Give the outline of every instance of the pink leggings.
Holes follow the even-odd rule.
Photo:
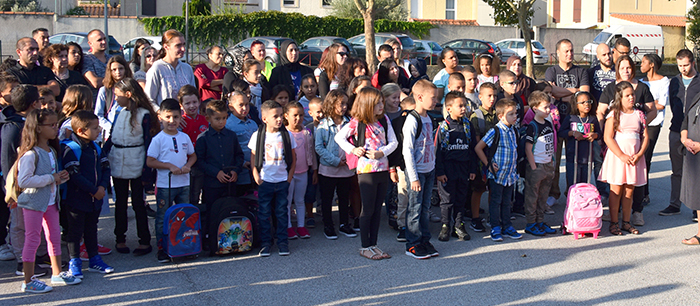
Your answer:
[[[23,209],[24,222],[25,226],[25,241],[22,256],[24,262],[34,262],[37,250],[40,244],[40,238],[42,226],[44,230],[49,255],[54,256],[61,255],[61,233],[59,221],[59,212],[56,204],[48,206],[46,212],[42,212],[28,209]]]

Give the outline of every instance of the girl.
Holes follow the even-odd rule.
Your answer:
[[[345,154],[336,143],[335,138],[338,131],[349,122],[349,118],[345,115],[347,111],[347,95],[338,90],[331,90],[325,99],[322,105],[324,116],[316,129],[315,135],[315,150],[319,157],[318,179],[321,196],[321,202],[324,227],[324,234],[327,239],[337,239],[332,217],[332,209],[334,193],[338,194],[338,204],[340,227],[340,231],[348,237],[356,237],[357,235],[348,222],[349,200],[349,188],[354,172],[347,167]]]
[[[483,53],[478,56],[476,63],[478,64],[474,67],[478,74],[477,78],[478,80],[478,85],[482,84],[485,82],[490,82],[496,84],[498,83],[498,75],[500,72],[500,68],[499,61],[495,60],[491,54],[487,53]]]
[[[285,107],[290,101],[294,101],[293,98],[294,96],[287,86],[282,85],[278,85],[274,87],[273,87],[272,91],[271,100],[273,100],[277,102],[283,107]]]
[[[194,69],[194,74],[198,81],[201,99],[205,100],[209,98],[221,99],[222,86],[224,77],[228,71],[228,69],[221,66],[225,52],[220,46],[211,46],[206,51],[208,58],[207,62],[199,65]]]
[[[589,156],[593,156],[590,150],[599,151],[593,148],[598,145],[596,140],[600,138],[600,125],[594,113],[597,108],[597,105],[593,97],[589,92],[583,91],[579,91],[572,97],[571,104],[571,114],[565,117],[562,122],[559,132],[566,140],[566,167],[567,189],[571,186],[577,183],[586,182],[591,170],[588,166],[589,160]],[[595,163],[593,175],[597,178],[600,167],[600,163]],[[574,167],[577,167],[578,177],[574,177]],[[577,163],[575,160],[576,153],[574,149],[578,147]]]
[[[80,284],[81,280],[66,272],[61,272],[61,231],[59,223],[59,199],[58,185],[67,182],[70,176],[66,170],[58,171],[58,144],[56,140],[58,124],[58,117],[53,111],[37,109],[30,112],[27,116],[25,125],[22,132],[22,142],[19,150],[17,164],[17,187],[25,190],[17,198],[17,207],[22,208],[25,231],[25,241],[22,253],[23,262],[24,280],[21,286],[21,292],[41,293],[51,291],[52,288],[34,277],[35,258],[37,249],[40,243],[40,235],[43,226],[48,247],[52,270],[51,284],[68,285]]]
[[[427,65],[425,59],[411,59],[409,65],[409,71],[410,75],[409,82],[409,86],[412,88],[415,83],[419,80],[424,79],[430,81],[430,80],[427,74]]]
[[[402,91],[398,85],[393,83],[389,83],[382,87],[381,92],[384,98],[384,109],[389,119],[393,120],[401,115],[402,110],[399,105],[400,105]]]
[[[365,76],[369,76],[368,71],[367,63],[363,59],[351,57],[347,58],[344,65],[340,66],[338,79],[339,83],[338,89],[346,91],[350,84],[353,79],[361,75]]]
[[[304,109],[303,125],[305,126],[314,121],[309,112],[309,101],[317,96],[317,90],[318,86],[315,79],[314,75],[308,74],[302,77],[302,85],[299,100]]]
[[[161,41],[162,48],[159,52],[158,59],[149,70],[147,74],[145,92],[151,102],[158,106],[163,99],[170,98],[176,99],[180,88],[187,84],[196,86],[192,67],[186,63],[181,64],[180,60],[185,54],[185,39],[183,34],[176,30],[170,29],[163,33]]]
[[[372,87],[371,78],[363,75],[364,76],[359,76],[354,78],[347,89],[348,103],[348,111],[353,104],[355,97],[361,88],[368,87]]]
[[[260,63],[255,60],[249,59],[244,62],[243,69],[243,80],[248,83],[249,87],[248,92],[250,92],[250,101],[255,108],[259,110],[263,102],[269,99],[269,93],[261,84],[262,77],[261,72],[261,67]]]
[[[327,49],[328,53],[324,60],[320,63],[318,68],[321,69],[318,82],[318,87],[320,96],[323,100],[330,90],[339,88],[339,68],[344,65],[349,55],[347,47],[340,43],[334,43],[329,47]]]
[[[101,126],[105,132],[105,139],[109,138],[109,132],[111,131],[111,127],[117,113],[120,109],[119,105],[116,103],[115,86],[116,83],[126,78],[132,78],[132,73],[123,57],[119,56],[115,56],[110,58],[107,64],[107,68],[103,82],[103,86],[99,88],[95,105],[95,114],[98,116]]]
[[[295,97],[300,90],[301,84],[301,76],[314,72],[312,69],[299,63],[299,49],[297,43],[293,40],[286,40],[281,43],[279,56],[280,64],[273,69],[269,80],[270,86],[283,85],[287,87],[291,93],[290,97]]]
[[[71,117],[77,110],[85,110],[92,111],[93,103],[92,90],[86,85],[72,85],[67,88],[62,105],[62,117],[58,137],[59,140],[70,139],[72,132],[71,121]]]
[[[390,59],[382,61],[377,72],[377,83],[375,87],[380,90],[384,84],[391,83],[395,83],[399,85],[405,93],[410,93],[410,89],[408,86],[408,79],[404,77],[400,77],[401,71],[396,63]]]
[[[302,124],[302,119],[305,112],[303,106],[298,102],[292,101],[284,107],[284,115],[287,130],[291,133],[295,140],[297,145],[295,151],[297,158],[295,172],[292,180],[289,186],[288,201],[288,211],[289,215],[288,228],[288,239],[295,239],[298,237],[303,239],[311,237],[305,226],[305,217],[306,215],[304,198],[308,181],[308,172],[310,168],[314,172],[312,180],[312,184],[316,184],[318,179],[317,174],[317,165],[313,139],[310,131],[305,128]],[[291,214],[291,205],[293,201],[295,203],[297,220],[297,228],[292,227]],[[312,79],[315,77],[310,75]]]
[[[82,47],[78,44],[74,42],[70,42],[66,44],[68,51],[68,69],[74,71],[78,72],[82,74],[83,62],[83,52]]]
[[[377,239],[382,207],[389,184],[389,165],[387,156],[397,148],[398,144],[393,130],[390,124],[390,120],[384,113],[384,105],[381,92],[373,88],[363,88],[359,93],[351,112],[353,119],[336,134],[335,140],[344,151],[353,154],[358,157],[357,168],[359,186],[362,203],[362,209],[360,215],[360,230],[362,247],[359,254],[364,257],[375,260],[390,258],[389,254],[385,253],[377,247]],[[364,141],[355,138],[359,143],[352,144],[348,141],[348,137],[356,137],[360,132],[364,132]]]
[[[139,71],[141,67],[141,61],[142,61],[145,48],[150,47],[150,43],[144,38],[140,38],[136,40],[133,49],[133,53],[131,59],[129,63],[129,67],[134,74]]]
[[[150,69],[157,59],[158,50],[151,46],[149,46],[144,49],[142,53],[143,57],[141,61],[140,68],[137,72],[133,72],[134,76],[133,78],[138,81],[142,88],[145,88],[146,82],[146,75],[149,69]]]
[[[635,108],[635,98],[634,89],[628,81],[622,81],[615,86],[615,98],[610,107],[611,111],[606,117],[604,139],[609,151],[605,156],[600,174],[599,180],[609,183],[611,191],[609,199],[609,207],[611,222],[609,229],[612,235],[622,235],[621,229],[633,234],[639,234],[639,231],[630,224],[633,191],[635,186],[642,186],[646,184],[646,163],[643,157],[649,142],[644,114],[639,110]],[[621,204],[623,213],[622,228],[618,224],[618,212]]]
[[[433,82],[438,88],[438,96],[437,98],[440,102],[444,96],[446,87],[447,88],[449,76],[452,73],[461,71],[462,67],[459,64],[459,60],[456,53],[453,49],[449,47],[445,47],[440,54],[438,64],[442,69],[434,76]]]
[[[123,108],[113,124],[111,136],[105,146],[110,164],[116,198],[115,205],[115,220],[116,250],[120,253],[129,253],[130,249],[126,245],[126,232],[128,228],[127,207],[127,199],[131,188],[131,200],[136,219],[139,245],[133,252],[136,256],[148,254],[153,250],[150,244],[151,237],[148,227],[148,221],[143,196],[143,186],[142,181],[148,179],[141,175],[151,171],[145,171],[146,149],[150,144],[152,137],[160,131],[160,125],[157,119],[157,115],[144,92],[134,79],[127,78],[115,84],[114,91],[115,99],[119,106]]]

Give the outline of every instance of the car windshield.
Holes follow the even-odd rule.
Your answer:
[[[601,32],[594,38],[593,42],[597,44],[604,43],[606,43],[608,39],[612,34],[613,33]]]
[[[414,46],[414,42],[413,41],[410,37],[404,36],[402,37],[398,37],[401,43],[404,48],[407,48],[411,46]]]

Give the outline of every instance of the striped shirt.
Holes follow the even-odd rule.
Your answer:
[[[489,148],[494,140],[495,133],[494,129],[498,128],[500,131],[500,138],[498,147],[492,161],[497,164],[498,168],[496,175],[489,171],[487,177],[489,179],[493,179],[498,184],[505,186],[513,185],[519,178],[517,170],[517,144],[518,146],[516,131],[514,128],[506,126],[502,121],[499,121],[494,128],[487,131],[482,141],[484,141]]]

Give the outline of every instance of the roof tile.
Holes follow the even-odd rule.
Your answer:
[[[686,16],[651,15],[639,14],[625,14],[613,13],[609,15],[612,17],[621,19],[641,24],[654,25],[674,27],[686,27]]]

